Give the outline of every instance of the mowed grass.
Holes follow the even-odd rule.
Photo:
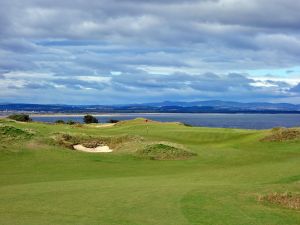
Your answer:
[[[17,123],[1,119],[1,124],[29,130],[34,135],[30,138],[10,139],[2,139],[0,145],[0,224],[7,225],[15,224],[34,225],[52,224],[123,225],[183,225],[187,224],[212,225],[300,225],[300,212],[266,202],[257,201],[258,196],[275,192],[300,192],[300,141],[274,142],[261,142],[260,140],[271,132],[265,131],[187,127],[179,124],[165,123],[146,123],[142,120],[131,121],[111,127],[56,125],[37,123]],[[197,155],[187,160],[151,160],[138,157],[134,154],[135,144],[124,146],[124,151],[120,150],[112,153],[86,153],[73,151],[55,143],[51,137],[59,132],[74,135],[109,136],[130,135],[139,136],[146,142],[152,143],[159,142],[173,143],[182,146]]]

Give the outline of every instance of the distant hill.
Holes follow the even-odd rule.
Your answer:
[[[0,104],[0,110],[1,114],[5,114],[13,112],[43,113],[111,113],[115,112],[132,113],[138,112],[169,113],[300,113],[300,105],[284,103],[278,103],[256,102],[246,103],[227,101],[215,100],[211,101],[177,102],[167,101],[163,102],[139,104],[115,105],[70,105],[48,104],[27,104],[5,103]]]
[[[192,107],[212,107],[222,109],[236,109],[257,110],[300,110],[300,105],[291,104],[287,103],[275,103],[259,102],[255,102],[245,103],[229,101],[212,100],[210,101],[205,101],[183,102],[175,102],[169,101],[154,103],[149,103],[144,105],[160,107],[171,106]]]

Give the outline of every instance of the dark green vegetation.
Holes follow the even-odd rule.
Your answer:
[[[65,124],[65,121],[63,120],[56,120],[55,123],[60,124]]]
[[[98,123],[98,119],[93,116],[88,114],[89,115],[85,115],[83,120],[85,124],[86,122],[86,124],[93,123]]]
[[[75,122],[76,121],[69,120],[66,122],[63,120],[58,120],[54,122],[57,124],[67,124],[69,125],[80,124]]]
[[[116,123],[121,122],[119,120],[111,119],[106,122],[111,123]]]
[[[92,125],[67,125],[63,124],[23,123],[6,120],[1,120],[0,167],[0,224],[9,225],[13,224],[36,225],[46,224],[129,225],[171,224],[186,225],[190,224],[205,225],[300,225],[300,210],[287,206],[296,199],[300,190],[300,142],[297,138],[283,141],[261,141],[266,137],[272,135],[274,131],[264,131],[189,127],[176,123],[145,122],[141,119],[132,121],[118,123],[113,126]],[[117,144],[114,153],[87,153],[70,150],[58,140],[77,142],[110,141]],[[197,154],[182,160],[149,160],[149,157],[140,157],[139,153],[144,151],[159,155],[165,155],[173,151],[177,154],[185,151]],[[282,199],[287,205],[273,201],[272,193],[278,193],[277,199]],[[284,198],[286,192],[290,193]],[[272,196],[265,198],[260,196]]]
[[[13,115],[9,115],[8,118],[14,120],[18,121],[27,122],[32,121],[30,117],[28,116],[30,115],[24,114],[11,114]]]

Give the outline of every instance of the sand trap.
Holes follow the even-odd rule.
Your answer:
[[[115,125],[115,123],[109,123],[105,124],[99,124],[95,125],[95,124],[90,125],[90,127],[101,128],[111,127]]]
[[[84,146],[79,144],[80,145],[75,145],[72,147],[76,150],[87,152],[97,153],[101,153],[112,152],[113,150],[108,147],[110,146],[99,146],[95,148],[88,148]]]

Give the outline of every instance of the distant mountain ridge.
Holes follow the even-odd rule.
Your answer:
[[[291,109],[300,109],[300,105],[298,105],[287,103],[277,103],[259,102],[255,102],[245,103],[229,101],[213,100],[209,101],[203,101],[183,102],[177,102],[167,101],[155,103],[147,103],[143,105],[156,106],[180,106],[184,107],[199,106],[201,107],[206,106],[219,107],[248,108],[256,107],[259,108],[270,108]]]
[[[245,103],[229,101],[212,100],[210,101],[196,101],[192,102],[174,101],[168,101],[152,103],[134,104],[112,105],[74,105],[52,104],[34,104],[12,103],[0,103],[0,112],[4,113],[17,112],[42,113],[111,113],[115,112],[126,113],[139,113],[137,112],[146,113],[146,112],[153,113],[300,113],[300,105],[285,103],[278,103],[256,102]]]

